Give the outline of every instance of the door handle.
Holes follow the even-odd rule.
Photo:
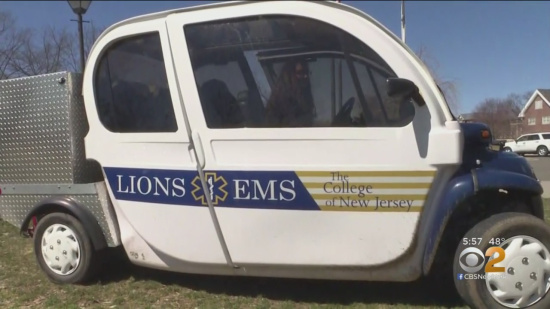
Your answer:
[[[198,163],[202,170],[205,166],[205,155],[202,143],[200,136],[198,132],[194,131],[192,134],[193,143]]]

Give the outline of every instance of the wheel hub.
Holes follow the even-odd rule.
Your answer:
[[[488,275],[486,281],[487,287],[492,297],[503,306],[510,308],[524,308],[538,302],[547,293],[550,288],[550,253],[546,247],[539,241],[531,237],[525,236],[517,236],[507,240],[502,246],[505,250],[505,259],[501,262],[494,265],[497,267],[505,267],[504,275],[496,276]]]
[[[60,224],[54,224],[46,229],[42,238],[42,255],[47,266],[55,273],[61,275],[69,275],[76,270],[80,262],[80,246],[77,238],[74,232],[67,226]]]

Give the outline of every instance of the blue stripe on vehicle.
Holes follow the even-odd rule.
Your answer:
[[[221,207],[272,209],[314,210],[321,210],[317,204],[299,179],[295,172],[281,171],[218,171],[214,172],[206,171],[205,175],[214,206]],[[129,201],[194,206],[207,206],[207,201],[204,196],[201,182],[197,171],[153,169],[104,167],[105,173],[109,184],[116,199]]]
[[[205,176],[214,207],[269,209],[380,212],[421,212],[435,171],[424,171],[288,171],[206,171]],[[104,167],[108,182],[116,200],[121,200],[162,204],[194,206],[207,206],[207,200],[204,195],[201,180],[196,170],[175,170]]]

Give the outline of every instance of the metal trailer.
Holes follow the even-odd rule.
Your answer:
[[[0,81],[0,218],[20,228],[28,223],[29,229],[24,234],[31,234],[36,221],[34,217],[41,215],[33,209],[45,204],[54,205],[58,202],[82,206],[80,212],[81,219],[97,221],[97,225],[104,236],[106,246],[113,247],[120,245],[120,240],[114,212],[100,166],[97,162],[85,159],[84,138],[89,128],[81,92],[82,80],[81,74],[66,72],[54,73]]]

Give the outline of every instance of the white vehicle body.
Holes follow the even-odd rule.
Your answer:
[[[519,136],[516,140],[507,142],[504,145],[503,150],[520,154],[537,154],[540,156],[547,156],[550,148],[550,132],[543,132],[539,133],[534,133],[526,134]]]
[[[430,183],[445,183],[460,164],[462,137],[458,123],[452,119],[448,109],[441,108],[441,95],[421,64],[413,58],[412,53],[380,26],[348,8],[329,3],[298,2],[290,6],[275,1],[250,4],[217,5],[201,10],[185,10],[138,18],[116,25],[99,38],[88,59],[90,63],[97,63],[102,51],[115,39],[155,30],[160,34],[167,74],[178,79],[168,79],[179,131],[171,133],[112,133],[96,117],[90,117],[90,130],[85,140],[88,158],[98,161],[106,172],[109,190],[121,228],[121,238],[126,250],[145,257],[135,261],[146,266],[192,271],[198,269],[196,264],[208,264],[213,273],[282,273],[275,265],[301,277],[294,267],[303,266],[313,270],[305,276],[369,278],[372,273],[345,269],[349,267],[365,267],[389,262],[404,254],[411,247],[421,211],[437,201],[439,186],[432,187]],[[332,15],[331,24],[370,44],[373,50],[389,59],[397,75],[415,81],[426,101],[426,105],[416,110],[415,118],[409,125],[396,128],[273,128],[210,129],[205,122],[191,62],[188,57],[172,57],[189,53],[184,27],[198,23],[248,16],[250,11],[255,15],[286,15],[312,19],[321,24],[320,16]],[[159,192],[125,194],[130,176],[139,181],[143,174],[151,179],[181,179],[186,193],[180,198],[155,197]],[[93,86],[94,70],[89,68],[84,75],[84,97],[88,115],[97,115]],[[199,178],[203,175],[213,178],[220,191],[209,203],[201,195],[198,202],[193,190],[203,190]],[[339,186],[345,189],[348,184],[358,186],[372,186],[364,200],[358,191],[337,194]],[[399,201],[400,207],[383,208],[381,200]],[[187,235],[184,246],[174,235]],[[413,274],[396,274],[396,279],[405,279]],[[449,146],[445,151],[439,146],[441,142]],[[159,229],[158,225],[171,228]],[[327,265],[332,267],[312,268]]]
[[[454,256],[461,236],[494,213],[521,212],[543,219],[542,189],[527,161],[519,156],[490,151],[491,131],[483,124],[460,124],[451,113],[442,94],[426,67],[404,43],[371,17],[351,7],[335,2],[242,1],[207,5],[140,16],[111,26],[97,39],[87,59],[80,99],[80,75],[62,73],[0,82],[0,118],[4,117],[0,138],[9,142],[0,146],[1,162],[9,167],[1,176],[0,214],[35,239],[35,250],[41,267],[54,282],[76,283],[94,274],[95,251],[122,246],[133,264],[178,272],[229,275],[394,281],[411,281],[427,275]],[[309,88],[282,88],[288,80],[305,81]],[[291,97],[298,89],[311,89],[311,100]],[[66,256],[68,248],[74,248],[78,258]],[[23,99],[27,93],[39,94],[31,99]],[[30,149],[28,140],[41,141]],[[53,119],[46,111],[61,113]],[[53,130],[43,131],[45,125],[55,126]],[[24,151],[29,157],[17,159]]]

